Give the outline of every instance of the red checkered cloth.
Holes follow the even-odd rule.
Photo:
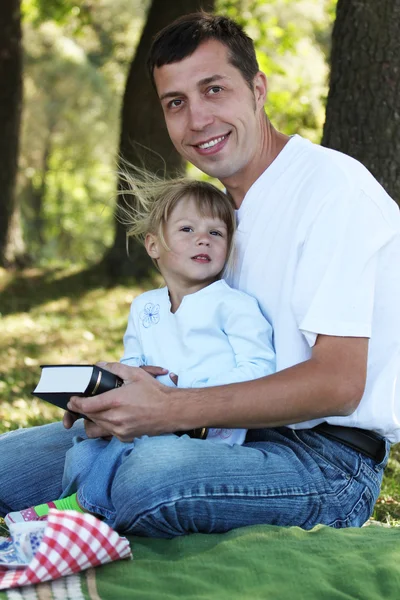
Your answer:
[[[51,580],[116,560],[132,557],[128,540],[121,536],[107,525],[92,515],[79,513],[75,511],[61,511],[51,508],[42,540],[30,563],[23,567],[0,569],[0,589],[5,589],[34,584]]]

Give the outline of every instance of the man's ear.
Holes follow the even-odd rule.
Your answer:
[[[144,243],[146,250],[148,254],[153,260],[157,260],[160,256],[159,247],[159,242],[158,238],[154,234],[148,233],[145,238]]]
[[[259,71],[256,75],[254,79],[254,93],[255,99],[257,104],[261,104],[263,107],[267,99],[268,84],[266,75],[263,72]]]

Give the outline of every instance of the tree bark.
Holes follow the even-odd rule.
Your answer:
[[[353,156],[366,166],[396,201],[400,202],[400,0],[338,0],[337,13],[332,36],[331,70],[330,85],[322,144]]]
[[[15,194],[17,172],[22,95],[22,41],[20,7],[20,0],[2,0],[0,6],[0,154],[0,265],[4,267],[18,266],[25,262],[25,250],[21,231],[19,206]]]
[[[121,129],[119,155],[123,160],[135,165],[143,166],[148,170],[164,172],[164,167],[168,175],[182,173],[185,164],[172,145],[167,132],[161,107],[146,71],[146,61],[152,40],[156,33],[179,16],[203,9],[212,12],[214,8],[214,0],[175,0],[171,3],[164,0],[153,0],[149,10],[147,20],[128,75],[121,114]],[[116,220],[114,245],[106,255],[105,260],[108,272],[113,277],[130,274],[139,280],[147,275],[152,267],[151,262],[141,245],[136,242],[130,243],[129,256],[127,252],[125,227]],[[124,189],[124,183],[119,179],[118,190]]]

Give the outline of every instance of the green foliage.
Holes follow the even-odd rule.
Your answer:
[[[79,5],[85,5],[81,2],[72,0],[53,0],[49,3],[48,0],[23,0],[22,7],[23,14],[25,18],[30,20],[34,24],[39,25],[42,21],[51,20],[61,23],[67,22],[70,16],[80,14],[80,9]]]
[[[24,80],[25,96],[21,145],[19,188],[26,239],[36,264],[68,260],[74,262],[92,262],[99,259],[112,242],[114,226],[113,222],[116,182],[116,160],[119,136],[119,114],[126,73],[138,39],[147,3],[140,0],[98,0],[94,3],[65,1],[50,3],[37,0],[23,0],[24,24],[25,72]]]
[[[36,265],[69,260],[75,263],[97,261],[112,242],[114,228],[113,219],[116,179],[115,175],[119,140],[119,114],[126,76],[150,0],[22,0],[25,54],[24,103],[19,182],[19,191],[27,243]],[[275,127],[289,134],[300,133],[315,141],[320,138],[324,116],[324,101],[327,91],[327,62],[330,34],[336,0],[217,0],[217,11],[228,15],[239,21],[254,40],[260,65],[269,77],[269,94],[266,109]]]

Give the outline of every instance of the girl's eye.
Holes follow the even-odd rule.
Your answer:
[[[183,228],[182,226],[181,231],[185,232],[189,232],[193,231],[192,227],[186,226],[184,227]]]
[[[214,231],[210,231],[210,234],[216,236],[221,236],[222,238],[222,233],[216,230],[212,230]]]

